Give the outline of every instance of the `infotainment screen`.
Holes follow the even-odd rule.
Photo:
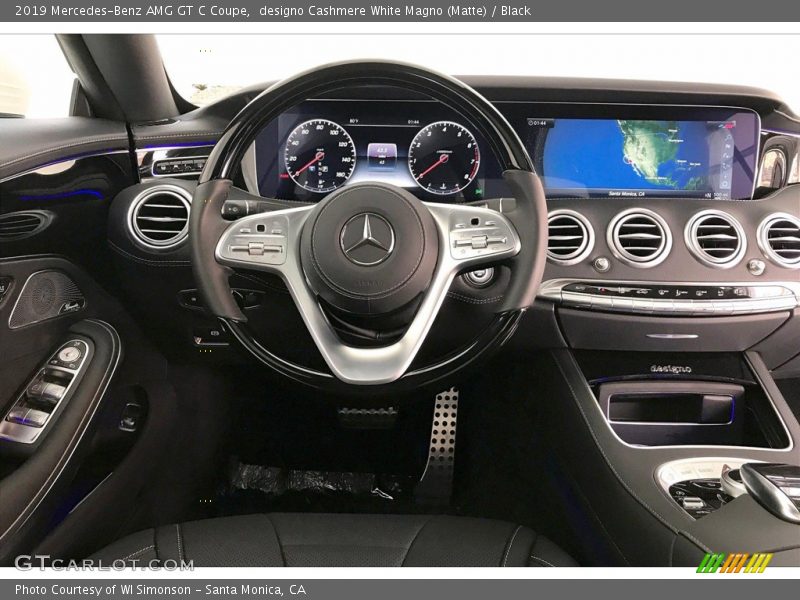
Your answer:
[[[752,197],[759,133],[758,117],[755,113],[721,110],[713,115],[707,109],[693,118],[666,119],[640,118],[559,118],[532,116],[526,119],[528,143],[549,197],[685,197],[711,199],[743,199]]]

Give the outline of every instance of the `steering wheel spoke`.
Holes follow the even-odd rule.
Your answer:
[[[432,214],[439,228],[444,250],[442,260],[451,262],[454,269],[460,270],[512,257],[520,251],[521,245],[520,238],[510,220],[501,213],[487,208],[467,205],[456,205],[425,203]]]
[[[313,206],[301,206],[260,213],[239,219],[231,223],[221,235],[216,247],[215,256],[219,263],[227,266],[282,273],[287,270],[299,269],[299,259],[298,244],[303,225]]]

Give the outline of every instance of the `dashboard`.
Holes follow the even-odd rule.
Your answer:
[[[751,199],[755,189],[761,122],[756,111],[726,107],[623,105],[507,103],[497,103],[525,143],[550,198],[633,198],[670,197],[733,200]],[[406,188],[426,201],[466,202],[504,195],[501,169],[477,130],[447,107],[434,101],[373,99],[369,100],[325,99],[304,102],[265,127],[255,141],[245,162],[250,191],[268,197],[315,202],[339,187],[366,180],[379,181]]]
[[[464,79],[498,107],[527,147],[545,188],[548,212],[547,262],[537,305],[527,316],[532,328],[560,333],[528,340],[543,347],[565,344],[578,348],[613,348],[633,350],[709,351],[749,348],[772,336],[770,368],[783,365],[795,351],[800,322],[800,121],[775,95],[747,88],[620,81],[477,77]],[[336,189],[366,180],[399,185],[425,202],[478,203],[512,196],[497,160],[478,128],[446,105],[394,89],[373,88],[304,101],[265,126],[246,154],[224,215],[232,220],[267,208],[269,197],[314,204]],[[194,183],[207,157],[232,117],[264,88],[258,85],[169,124],[132,126],[141,187],[114,201],[112,240],[122,262],[187,269],[185,280],[166,293],[182,307],[164,318],[163,329],[174,337],[176,324],[197,316],[185,230],[179,224],[155,241],[134,227],[154,216],[174,219],[173,210],[188,215]],[[454,280],[439,334],[443,341],[479,327],[501,300],[507,280],[502,264],[462,275]],[[282,294],[249,277],[235,281],[246,308],[262,302],[264,309],[247,308],[250,321],[275,327],[274,312]],[[212,343],[196,321],[182,325],[201,349]],[[295,339],[290,307],[284,311],[286,332],[274,339]],[[178,197],[148,195],[168,185]],[[310,350],[297,350],[301,359]]]

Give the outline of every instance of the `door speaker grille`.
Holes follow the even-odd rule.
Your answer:
[[[12,311],[9,321],[9,329],[16,329],[82,310],[85,306],[85,299],[81,291],[71,278],[59,271],[51,270],[36,272],[27,279]]]

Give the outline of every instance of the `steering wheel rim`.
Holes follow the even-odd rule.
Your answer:
[[[542,188],[526,149],[514,130],[491,103],[460,81],[410,64],[380,61],[334,63],[299,74],[274,85],[250,102],[231,122],[208,159],[194,196],[189,235],[193,268],[198,287],[211,313],[225,321],[235,337],[262,362],[297,381],[329,390],[398,391],[401,387],[418,386],[447,377],[506,341],[515,330],[522,312],[533,302],[544,268],[546,244],[546,205]],[[244,218],[231,223],[221,218],[221,209],[242,159],[261,128],[286,110],[307,99],[349,86],[391,86],[422,93],[443,103],[468,120],[486,140],[500,164],[515,200],[496,201],[489,207],[420,203],[432,217],[442,249],[437,256],[436,269],[415,316],[399,343],[379,348],[352,347],[338,341],[317,301],[299,257],[304,226],[323,203],[335,201],[337,192],[363,184],[352,184],[332,193],[317,205],[267,212],[272,231],[287,232],[271,240],[278,256],[253,259],[234,256],[234,248],[241,248]],[[278,273],[286,283],[317,346],[332,373],[325,373],[286,361],[263,347],[247,328],[246,319],[233,298],[228,280],[235,267],[255,268]],[[456,273],[489,262],[505,261],[511,268],[511,278],[502,303],[489,327],[472,343],[435,364],[408,370],[424,340]],[[465,239],[464,222],[491,223],[494,248],[459,247]],[[244,219],[263,218],[256,215]]]

